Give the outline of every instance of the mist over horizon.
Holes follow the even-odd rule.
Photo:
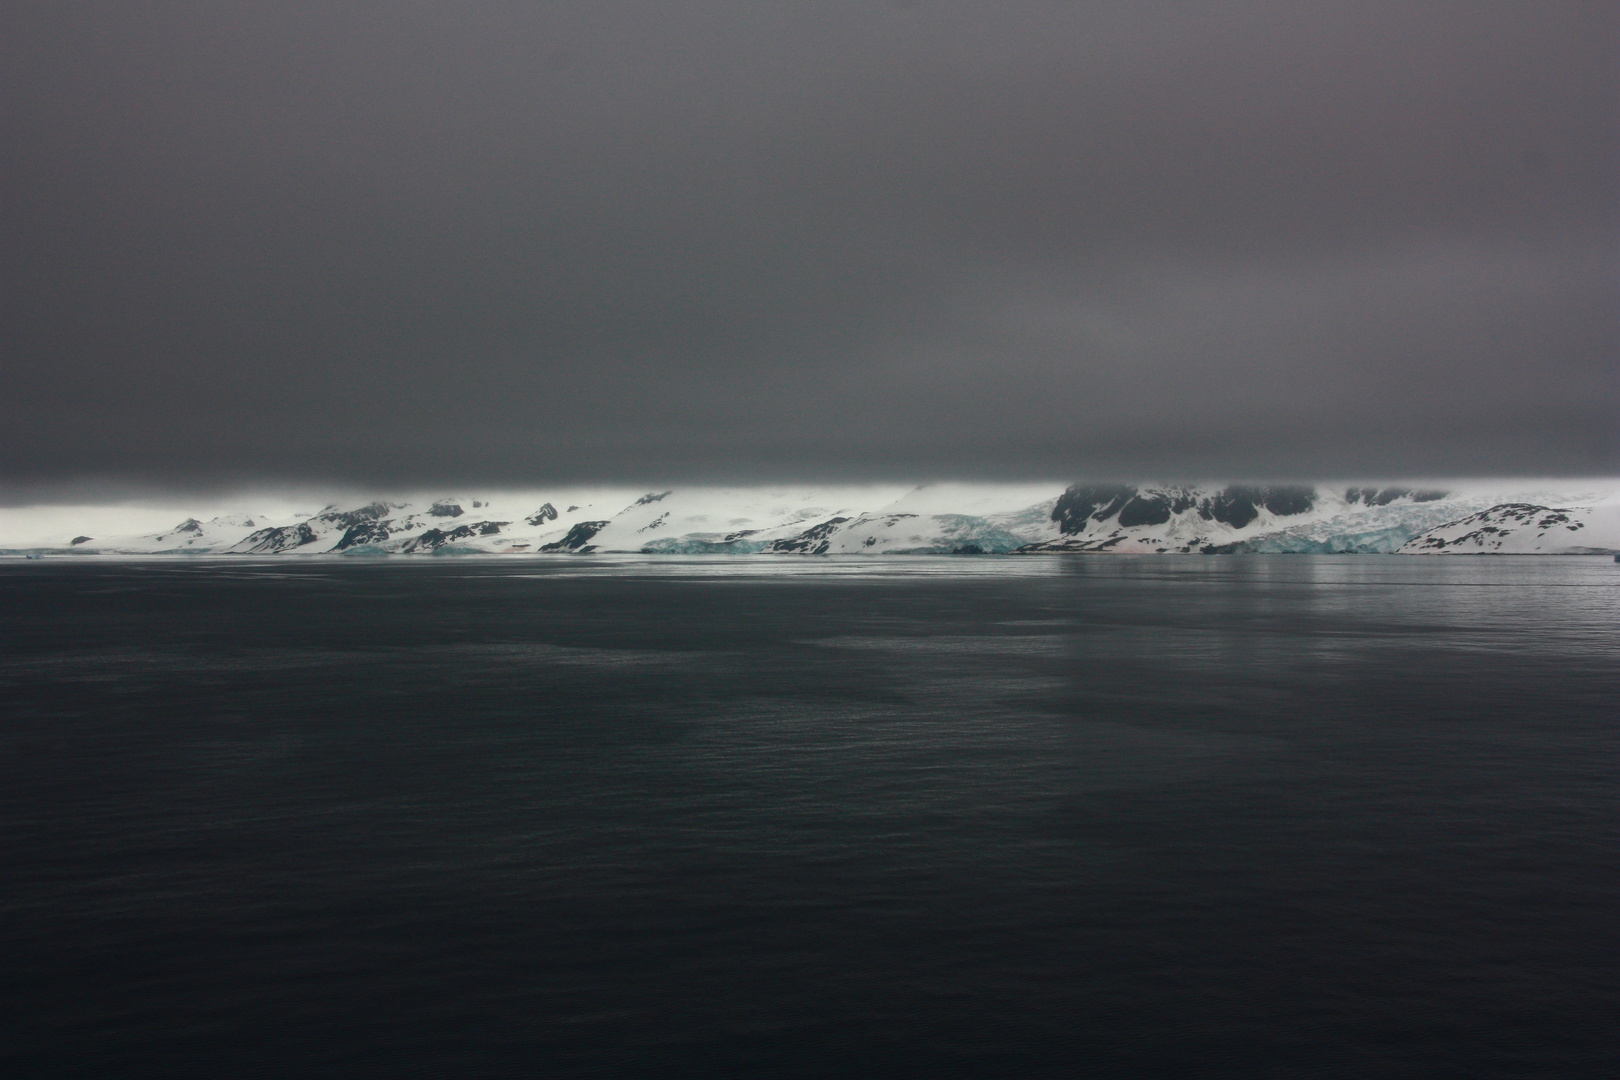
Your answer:
[[[0,485],[0,515],[39,508],[153,515],[154,524],[168,521],[163,515],[241,512],[307,516],[325,509],[357,507],[378,500],[425,505],[438,500],[494,499],[504,503],[525,498],[620,495],[628,500],[665,491],[698,492],[836,492],[898,497],[910,492],[955,490],[986,493],[1038,490],[1054,495],[1072,487],[1125,485],[1142,488],[1216,490],[1229,487],[1309,488],[1323,493],[1358,487],[1437,490],[1581,492],[1605,502],[1620,496],[1620,475],[1552,476],[1344,476],[1305,478],[1295,476],[1163,477],[1147,475],[1082,474],[1071,477],[1028,477],[997,480],[962,478],[923,480],[872,478],[823,481],[787,478],[773,482],[730,483],[710,481],[686,483],[668,478],[518,483],[419,483],[387,486],[345,480],[324,485],[308,481],[250,485],[207,483],[161,485],[77,480],[64,484]]]
[[[0,917],[0,1077],[689,1078],[1196,1077],[1200,1080],[1620,1078],[1620,784],[1620,3],[1615,0],[1018,0],[337,0],[12,0],[0,5]]]
[[[378,492],[571,485],[1365,479],[1620,476],[1620,264],[1615,209],[1620,188],[1620,9],[1604,4],[1153,5],[664,5],[635,0],[578,7],[184,3],[155,8],[8,6],[0,46],[0,504],[166,499],[253,489]]]

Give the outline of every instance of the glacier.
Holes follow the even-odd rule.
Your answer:
[[[808,555],[1277,554],[1588,554],[1620,552],[1620,481],[1470,481],[1449,484],[1237,484],[1094,483],[634,488],[577,488],[322,499],[315,510],[293,506],[195,508],[169,527],[152,529],[153,508],[35,506],[0,509],[0,556],[195,556],[588,555],[592,554],[802,556]]]

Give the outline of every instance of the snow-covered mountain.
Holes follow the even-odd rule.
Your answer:
[[[1398,550],[1403,554],[1605,554],[1620,551],[1620,503],[1583,507],[1553,507],[1524,503],[1505,503],[1430,530],[1406,543]]]
[[[186,555],[585,554],[597,553],[810,555],[841,554],[1242,553],[1586,553],[1620,551],[1620,481],[1558,486],[1471,482],[1452,486],[1380,485],[989,485],[943,484],[918,487],[591,489],[347,501],[314,512],[230,513],[190,517],[163,531],[98,536],[63,530],[71,519],[60,507],[0,511],[0,554]]]

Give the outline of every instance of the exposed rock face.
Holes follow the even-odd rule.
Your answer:
[[[234,553],[247,554],[275,554],[294,548],[315,543],[319,537],[307,522],[289,526],[266,528],[253,533],[230,550]]]
[[[1446,497],[1449,493],[1443,490],[1432,489],[1416,490],[1399,487],[1388,487],[1382,488],[1365,487],[1347,489],[1344,496],[1347,503],[1354,504],[1359,502],[1369,506],[1384,506],[1402,498],[1410,496],[1411,501],[1415,503],[1437,501]]]
[[[588,542],[611,522],[604,520],[579,522],[572,527],[563,539],[549,544],[542,545],[539,550],[549,552],[585,553],[593,549]]]
[[[409,541],[400,549],[404,552],[431,552],[459,540],[471,538],[476,533],[472,527],[463,525],[449,530],[430,529]]]
[[[1200,517],[1237,528],[1244,528],[1258,517],[1261,506],[1276,516],[1290,516],[1309,512],[1317,501],[1314,487],[1257,487],[1232,485],[1212,495],[1198,496],[1194,490],[1178,488],[1140,490],[1132,486],[1078,485],[1068,488],[1053,507],[1052,520],[1058,523],[1060,535],[1069,536],[1087,532],[1090,522],[1104,522],[1114,519],[1119,528],[1128,529],[1167,524],[1173,516],[1196,509]]]
[[[794,537],[771,542],[762,549],[764,553],[776,553],[825,554],[830,548],[830,537],[837,527],[851,520],[846,517],[834,517],[813,527]]]
[[[1526,503],[1504,503],[1430,530],[1414,538],[1399,550],[1407,554],[1483,554],[1487,553],[1548,554],[1610,553],[1620,550],[1620,506],[1589,507],[1555,507]]]
[[[1084,532],[1088,519],[1106,520],[1126,505],[1136,494],[1136,488],[1125,486],[1076,486],[1069,487],[1059,498],[1052,511],[1051,520],[1058,523],[1060,532],[1065,535]]]
[[[447,530],[436,528],[427,530],[403,544],[400,549],[402,553],[431,552],[460,541],[500,534],[502,527],[511,523],[502,521],[486,521],[463,524]]]
[[[350,526],[333,549],[339,551],[362,545],[378,544],[386,540],[392,533],[387,523],[374,520],[361,520]]]
[[[1254,489],[1228,487],[1200,508],[1200,516],[1237,528],[1244,528],[1259,515],[1255,504]]]
[[[849,517],[842,515],[827,519],[796,534],[759,544],[756,550],[770,554],[972,554],[1009,553],[1029,543],[1031,536],[1039,534],[1048,512],[1046,506],[1021,511],[1020,531],[1014,533],[991,519],[976,515],[943,513],[921,514],[906,511]]]
[[[1292,516],[1308,512],[1315,505],[1316,495],[1313,487],[1255,487],[1234,485],[1226,488],[1200,508],[1200,516],[1239,528],[1245,527],[1257,518],[1261,507],[1278,516]]]
[[[406,553],[437,550],[453,539],[472,535],[463,526],[447,532],[440,529],[429,529],[406,543],[400,550]]]
[[[1566,526],[1571,532],[1580,529],[1580,524],[1570,525],[1570,510],[1524,504],[1503,504],[1469,517],[1413,540],[1408,546],[1414,551],[1435,550],[1453,547],[1463,550],[1486,550],[1500,547],[1500,542],[1513,534],[1517,528],[1535,528],[1543,532],[1559,525]]]
[[[389,503],[374,502],[365,506],[347,511],[339,511],[330,507],[317,516],[316,520],[339,528],[348,529],[360,523],[377,521],[387,516],[393,508]]]
[[[1284,486],[1263,489],[1262,504],[1271,513],[1280,517],[1297,515],[1307,513],[1314,507],[1317,497],[1315,488],[1307,486]]]
[[[1120,510],[1118,516],[1118,524],[1123,528],[1130,528],[1144,525],[1155,525],[1167,523],[1172,515],[1172,501],[1167,495],[1138,495],[1130,499]]]
[[[411,503],[376,501],[359,506],[331,505],[302,521],[280,518],[259,529],[247,514],[188,519],[158,535],[77,536],[70,546],[78,554],[357,554],[482,552],[865,555],[893,554],[1126,553],[1408,553],[1574,553],[1620,550],[1620,480],[1612,486],[1574,489],[1463,486],[1459,492],[1382,485],[1331,489],[1236,484],[1206,487],[1143,484],[1009,485],[927,485],[910,490],[875,489],[703,489],[668,492],[606,491],[584,499],[543,501],[538,492],[510,499],[484,500],[474,516],[449,499]],[[575,507],[559,513],[556,501]],[[878,505],[860,510],[866,497]]]
[[[1282,530],[1293,527],[1281,519],[1293,518],[1308,521],[1325,516],[1317,511],[1322,501],[1313,486],[1230,485],[1217,489],[1176,486],[1143,487],[1100,485],[1070,487],[1054,504],[1052,516],[1060,535],[1018,548],[1020,553],[1053,552],[1136,552],[1147,553],[1246,550],[1243,539],[1232,535],[1260,528]]]

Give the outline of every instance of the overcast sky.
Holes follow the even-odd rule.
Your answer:
[[[943,3],[484,3],[68,4],[0,6],[0,471],[11,497],[59,485],[188,487],[269,482],[373,485],[668,480],[1576,475],[1620,472],[1620,177],[1620,3]]]

